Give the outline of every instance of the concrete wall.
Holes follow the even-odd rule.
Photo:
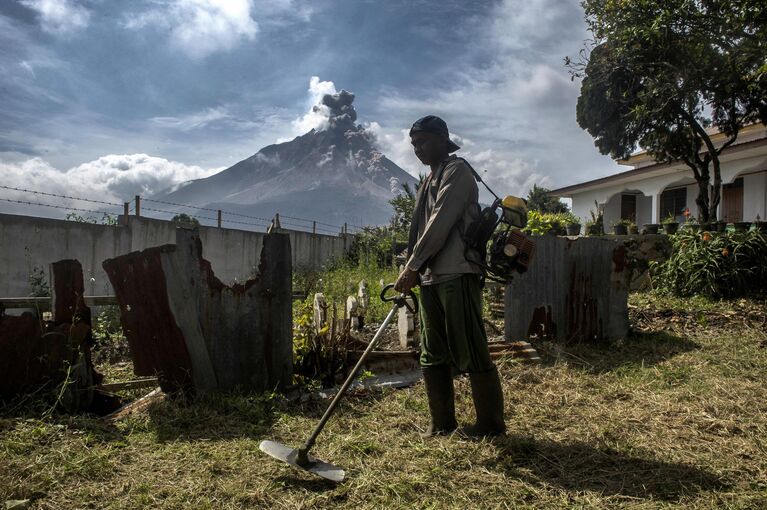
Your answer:
[[[176,243],[176,225],[168,221],[130,216],[127,225],[111,226],[16,215],[0,214],[0,297],[20,297],[30,295],[29,275],[33,268],[40,267],[46,271],[51,262],[64,259],[77,259],[82,264],[86,295],[111,295],[112,287],[101,265],[105,259],[155,246]],[[211,262],[214,274],[225,283],[241,282],[256,273],[265,233],[231,229],[201,226],[199,231],[203,246],[203,256]],[[287,230],[282,230],[290,236],[294,268],[317,268],[332,258],[343,255],[351,245],[354,236],[334,236]]]

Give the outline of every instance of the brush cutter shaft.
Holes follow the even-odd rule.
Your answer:
[[[399,307],[396,303],[390,311],[366,349],[361,356],[345,381],[337,393],[316,427],[301,449],[305,453],[313,446],[318,436],[333,413],[338,403],[349,387],[357,375],[369,353],[373,351],[384,331],[393,318]]]

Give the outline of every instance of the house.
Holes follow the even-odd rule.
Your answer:
[[[697,218],[698,207],[695,202],[699,190],[691,169],[682,162],[657,163],[644,151],[617,162],[634,168],[613,175],[552,190],[551,195],[564,198],[572,198],[572,212],[586,221],[591,217],[590,211],[596,211],[595,202],[604,206],[604,222],[606,229],[619,219],[630,219],[640,226],[649,223],[659,223],[671,214],[681,221],[686,207]],[[767,128],[760,124],[748,126],[741,131],[736,142],[725,150],[720,157],[722,186],[720,203],[716,218],[730,222],[747,221],[767,218]],[[712,141],[716,144],[724,143],[725,136],[715,130],[712,134]]]

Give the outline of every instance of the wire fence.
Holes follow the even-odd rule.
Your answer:
[[[157,219],[170,220],[182,214],[197,220],[201,224],[212,223],[205,226],[215,226],[222,227],[226,224],[234,225],[241,230],[266,230],[278,220],[280,225],[292,230],[297,230],[329,235],[337,235],[345,233],[357,233],[365,227],[349,223],[341,225],[276,213],[274,220],[267,218],[191,204],[187,204],[153,199],[137,196],[130,202],[118,203],[9,186],[0,185],[0,190],[48,198],[47,202],[67,200],[95,204],[108,207],[89,209],[74,206],[70,204],[52,203],[5,197],[0,197],[2,202],[64,210],[73,213],[85,213],[106,215],[111,218],[120,214],[124,214],[148,217],[162,215]],[[144,203],[157,204],[161,206],[169,206],[174,209],[154,207],[147,207]],[[98,222],[100,218],[86,218],[86,221]],[[215,216],[204,214],[213,212]],[[185,209],[190,212],[185,212],[179,208]]]

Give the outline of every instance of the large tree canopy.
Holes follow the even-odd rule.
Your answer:
[[[591,52],[578,62],[568,61],[574,75],[583,78],[576,111],[578,124],[592,135],[599,150],[616,158],[626,158],[640,146],[657,160],[667,162],[681,160],[691,168],[699,187],[698,203],[701,221],[714,220],[720,199],[720,154],[734,142],[743,126],[757,122],[767,123],[767,2],[763,0],[583,0],[586,20],[594,38]],[[717,130],[725,135],[724,142],[714,143],[711,136]]]
[[[536,184],[534,184],[532,189],[528,192],[527,201],[528,210],[534,210],[546,213],[561,213],[568,212],[569,208],[568,205],[562,202],[557,198],[550,195],[549,196],[550,190],[544,187],[540,187]]]

